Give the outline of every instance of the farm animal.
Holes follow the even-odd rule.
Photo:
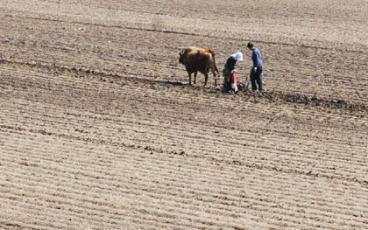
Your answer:
[[[210,69],[215,79],[215,85],[217,85],[217,81],[220,76],[215,62],[215,53],[210,49],[206,49],[195,47],[188,47],[182,48],[179,54],[179,63],[183,64],[188,72],[189,79],[189,83],[191,86],[191,74],[194,73],[194,84],[196,84],[196,78],[198,70],[205,76],[205,80],[204,87],[207,83]]]

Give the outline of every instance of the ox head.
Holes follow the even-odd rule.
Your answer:
[[[185,65],[185,57],[184,59],[185,55],[184,54],[186,49],[184,48],[180,48],[179,57],[179,63],[180,63],[184,65]]]

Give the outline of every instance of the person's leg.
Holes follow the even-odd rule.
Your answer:
[[[262,92],[263,88],[262,73],[262,68],[257,68],[256,75],[256,80],[258,87],[259,91]]]
[[[222,87],[224,91],[227,91],[227,78],[228,80],[227,76],[227,72],[226,67],[225,65],[223,72],[222,70],[222,74],[224,77],[224,82]]]
[[[228,91],[229,89],[228,90],[229,86],[229,73],[225,66],[224,70],[223,71],[224,80],[223,85],[223,89],[224,91]]]
[[[250,73],[250,78],[252,89],[253,92],[257,90],[256,77],[256,73],[253,69],[253,67]]]

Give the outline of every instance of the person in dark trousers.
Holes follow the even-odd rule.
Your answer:
[[[252,51],[252,56],[253,66],[250,73],[250,79],[252,87],[252,91],[254,92],[257,91],[257,88],[261,93],[263,90],[262,73],[263,69],[262,55],[259,49],[260,48],[255,47],[253,43],[251,42],[250,41],[247,45],[248,49]]]
[[[224,83],[223,88],[225,92],[230,92],[232,91],[236,93],[238,90],[237,84],[238,82],[237,74],[235,66],[238,61],[243,61],[243,56],[242,52],[238,51],[237,51],[231,55],[227,60],[226,64],[225,64],[223,72],[224,78]]]

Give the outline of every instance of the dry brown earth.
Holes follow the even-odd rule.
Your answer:
[[[27,0],[0,0],[0,137],[0,229],[318,229],[368,229],[368,39],[368,2],[364,0],[336,1],[309,0],[207,1],[148,0],[134,1],[99,0]],[[263,96],[223,94],[212,82],[204,89],[202,75],[198,85],[190,87],[183,67],[177,63],[178,47],[188,45],[212,47],[216,52],[219,69],[233,50],[240,49],[248,54],[245,63],[238,67],[243,81],[250,67],[250,58],[245,46],[249,40],[255,41],[265,55],[267,91]]]

